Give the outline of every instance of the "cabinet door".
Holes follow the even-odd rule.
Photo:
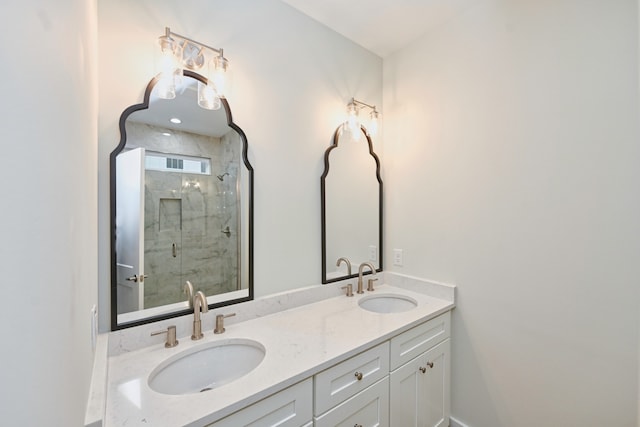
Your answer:
[[[445,427],[449,425],[450,405],[450,340],[448,339],[392,372],[390,376],[390,393],[391,397],[390,410],[390,422],[391,426],[414,427]]]
[[[388,376],[337,406],[321,416],[316,418],[314,427],[389,427],[389,378]]]
[[[312,397],[313,391],[311,378],[288,388],[264,399],[210,425],[209,427],[281,427],[298,427],[312,420]]]

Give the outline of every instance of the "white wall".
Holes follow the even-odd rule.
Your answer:
[[[77,426],[83,423],[93,359],[90,338],[90,309],[97,299],[97,175],[96,154],[97,150],[96,45],[96,6],[94,1],[68,0],[52,2],[43,0],[9,1],[0,5],[0,21],[5,37],[0,46],[3,125],[0,129],[3,164],[0,170],[3,192],[0,226],[4,242],[0,246],[0,265],[4,302],[0,317],[0,385],[0,418],[2,425],[35,425]]]
[[[382,99],[382,60],[378,57],[277,0],[192,0],[176,2],[165,0],[146,0],[133,2],[125,0],[106,0],[99,2],[99,181],[99,287],[102,330],[107,329],[109,322],[109,186],[108,182],[109,154],[119,142],[118,120],[121,113],[128,105],[141,102],[145,85],[159,71],[154,62],[158,59],[157,37],[163,34],[165,26],[209,45],[223,47],[232,68],[232,90],[228,96],[235,122],[246,132],[249,142],[249,157],[255,169],[255,292],[259,296],[320,282],[320,179],[324,150],[330,145],[333,131],[345,118],[346,103],[353,96],[381,105]]]
[[[384,82],[387,260],[395,247],[404,249],[404,267],[389,267],[395,271],[458,284],[458,305],[453,318],[452,411],[456,418],[472,427],[523,426],[636,426],[638,398],[638,288],[640,244],[640,142],[638,128],[638,17],[636,0],[597,1],[559,0],[520,2],[494,0],[480,3],[388,58],[384,64]]]

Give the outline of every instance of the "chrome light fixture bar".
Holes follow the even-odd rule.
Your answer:
[[[381,116],[375,105],[371,105],[361,101],[351,98],[350,102],[347,105],[347,116],[348,114],[347,125],[355,138],[358,138],[360,128],[360,124],[358,119],[359,111],[365,108],[371,109],[370,116],[370,122],[368,132],[369,136],[374,136],[378,133],[379,120]]]
[[[221,107],[220,98],[225,97],[226,87],[226,73],[230,64],[224,56],[223,48],[215,48],[182,35],[172,32],[169,27],[165,27],[165,34],[159,37],[159,42],[162,54],[160,79],[158,83],[159,87],[159,97],[166,99],[171,99],[175,98],[176,81],[182,76],[184,68],[196,71],[206,67],[205,75],[207,83],[198,82],[198,104],[203,108],[213,110]]]

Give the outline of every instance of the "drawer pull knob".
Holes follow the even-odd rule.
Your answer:
[[[354,427],[364,427],[360,424],[355,424]]]
[[[355,374],[354,374],[358,381],[359,381],[363,379],[363,374],[360,372],[355,372]]]
[[[426,368],[424,367],[419,367],[419,370],[424,374],[426,372]]]
[[[427,366],[430,368],[433,368],[434,364],[433,362],[427,362]]]

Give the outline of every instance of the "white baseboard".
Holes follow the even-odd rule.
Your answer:
[[[450,427],[471,427],[459,421],[452,417],[450,417]]]

